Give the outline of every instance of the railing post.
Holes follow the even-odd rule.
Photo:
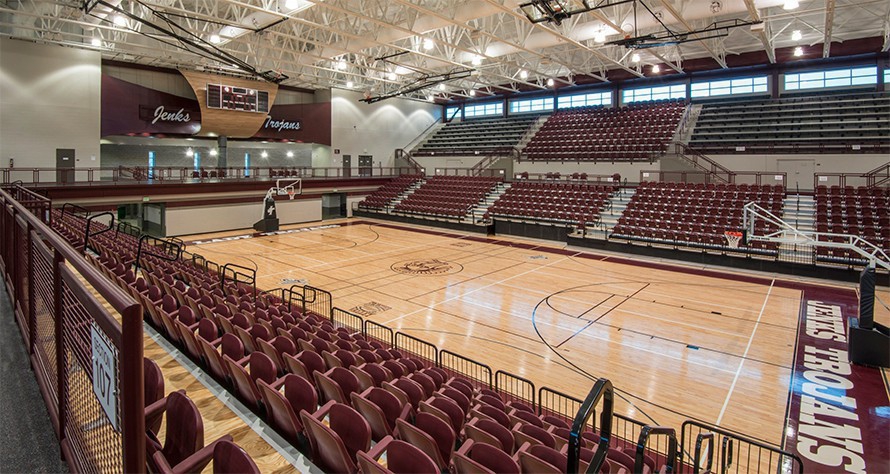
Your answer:
[[[123,454],[123,464],[124,472],[131,473],[144,472],[146,463],[145,452],[145,418],[141,416],[131,416],[144,411],[143,366],[143,343],[142,310],[140,305],[136,304],[126,309],[121,316],[122,320],[122,347],[127,348],[127,356],[121,358],[122,363],[119,372],[121,379],[121,396],[122,404],[121,411],[130,415],[122,418]]]
[[[35,340],[37,339],[36,320],[35,290],[34,277],[34,255],[33,246],[31,242],[32,225],[27,221],[25,230],[26,232],[26,240],[28,260],[27,278],[28,284],[28,293],[27,297],[29,302],[28,307],[28,313],[26,316],[28,323],[28,341],[29,345],[28,352],[29,356],[34,354],[35,350]]]
[[[58,431],[58,436],[60,443],[65,439],[67,411],[66,399],[67,385],[66,368],[67,370],[66,352],[63,348],[63,315],[61,266],[65,263],[58,249],[53,246],[53,273],[52,277],[54,326],[54,337],[56,345],[56,359]]]

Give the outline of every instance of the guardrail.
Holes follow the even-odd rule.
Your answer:
[[[61,237],[48,226],[50,203],[47,199],[39,207],[32,202],[27,208],[13,196],[34,196],[22,190],[3,188],[0,193],[3,209],[0,213],[0,265],[39,387],[60,443],[62,454],[72,472],[145,472],[145,446],[142,308],[132,297],[110,282]],[[107,306],[98,300],[96,295],[106,302]]]
[[[343,169],[342,167],[282,167],[218,168],[195,169],[188,167],[154,167],[149,171],[143,168],[109,167],[60,169],[56,168],[0,168],[0,184],[10,184],[17,182],[29,185],[58,186],[83,186],[188,183],[203,183],[245,181],[273,181],[277,179],[297,178],[308,179],[341,179],[390,178],[405,174],[416,174],[416,170],[410,167],[363,167]]]
[[[716,180],[713,173],[702,171],[673,171],[651,170],[640,170],[640,182],[648,181],[663,182],[670,182],[716,184],[725,184],[725,180],[717,179]],[[754,184],[759,185],[766,184],[787,186],[787,172],[739,171],[733,171],[733,184]]]

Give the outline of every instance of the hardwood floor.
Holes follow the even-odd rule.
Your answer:
[[[268,290],[301,281],[332,292],[334,305],[469,358],[532,380],[538,388],[545,386],[583,399],[596,377],[608,377],[621,392],[616,411],[643,422],[679,427],[684,419],[693,418],[754,435],[772,443],[781,443],[801,295],[801,291],[728,273],[717,275],[638,265],[623,258],[584,253],[553,244],[498,237],[496,242],[411,230],[369,220],[359,221],[332,221],[340,226],[267,236],[211,242],[207,239],[250,234],[244,231],[184,237],[189,250],[217,263],[233,263],[257,269],[257,285]]]

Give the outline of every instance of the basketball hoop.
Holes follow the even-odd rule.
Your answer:
[[[291,186],[286,188],[286,192],[290,200],[293,200],[296,193],[296,192],[295,188]]]
[[[738,248],[741,240],[743,236],[743,232],[733,231],[725,231],[724,235],[730,248]]]

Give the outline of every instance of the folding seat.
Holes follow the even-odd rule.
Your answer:
[[[530,424],[543,429],[544,427],[544,422],[538,416],[531,412],[517,409],[512,409],[514,410],[508,412],[508,414],[511,419],[513,423]]]
[[[467,439],[476,442],[481,442],[493,445],[507,453],[512,455],[515,451],[516,447],[516,442],[513,432],[499,423],[489,418],[480,418],[474,417],[464,427]]]
[[[357,377],[347,369],[340,367],[335,367],[325,372],[314,372],[314,378],[323,402],[334,401],[348,405],[351,403],[350,394],[359,390],[360,386]]]
[[[394,435],[397,419],[408,419],[413,413],[413,409],[410,404],[403,403],[392,393],[378,387],[371,387],[361,393],[353,392],[350,396],[352,405],[368,422],[371,428],[373,441],[379,441],[385,437]]]
[[[390,436],[383,439],[367,453],[363,451],[356,452],[361,473],[366,474],[440,474],[441,470],[436,465],[422,450],[406,442],[394,439]],[[377,460],[381,458],[385,461],[383,465]]]
[[[520,474],[520,466],[511,456],[503,451],[485,443],[477,443],[467,439],[453,455],[453,467],[455,474],[476,474],[480,473],[489,474]]]
[[[462,432],[465,421],[466,421],[465,414],[457,403],[450,399],[445,397],[434,397],[419,402],[418,411],[432,414],[449,423],[454,431],[458,436]]]
[[[328,403],[316,412],[312,414],[305,410],[300,411],[300,417],[310,443],[312,462],[326,472],[349,473],[356,473],[358,469],[355,459],[358,451],[366,451],[370,448],[371,436],[370,427],[363,417],[348,405],[332,402]]]
[[[148,358],[144,358],[143,362],[144,374],[144,403],[145,409],[164,397],[164,387],[165,387],[163,374],[157,364],[152,360]],[[146,415],[145,426],[146,430],[157,434],[161,425],[163,412],[153,413],[151,419]]]
[[[471,404],[471,399],[450,385],[445,385],[432,395],[445,397],[450,399],[458,405],[465,416],[469,411]]]
[[[213,468],[213,474],[260,474],[260,471],[251,457],[239,445],[227,440],[222,440],[216,443],[212,454]]]
[[[417,414],[413,424],[402,418],[396,420],[398,438],[417,447],[433,460],[437,467],[444,471],[448,469],[457,437],[450,424],[431,414],[422,412]]]
[[[275,386],[269,384],[262,380],[257,381],[268,419],[274,428],[284,435],[292,444],[297,445],[301,443],[301,437],[304,433],[304,428],[297,414],[302,411],[313,412],[318,408],[318,400],[316,391],[312,384],[303,377],[292,374],[286,374],[276,385],[284,386],[284,394]]]
[[[225,383],[229,377],[228,370],[222,356],[224,355],[243,364],[247,360],[244,356],[244,351],[243,344],[238,337],[230,333],[226,333],[220,338],[210,341],[200,336],[197,339],[202,352],[204,363],[209,370],[212,376]]]
[[[514,445],[516,449],[526,443],[535,444],[542,444],[551,448],[556,448],[556,441],[553,435],[540,427],[529,424],[516,423],[512,430],[515,443]]]
[[[543,445],[535,445],[525,444],[517,451],[517,455],[522,472],[526,472],[540,474],[550,474],[565,473],[567,469],[567,456],[553,449]],[[587,468],[587,463],[579,462],[579,472],[586,472]]]
[[[166,417],[166,432],[163,445],[152,432],[146,432],[146,458],[149,468],[154,472],[164,473],[181,472],[199,472],[210,462],[217,443],[232,440],[231,436],[226,435],[205,446],[203,420],[199,411],[192,400],[182,391],[176,391],[146,408],[146,418],[153,417],[162,412]]]
[[[405,377],[401,377],[390,382],[385,382],[381,384],[382,388],[388,390],[401,400],[410,403],[415,410],[419,408],[419,404],[424,398],[424,394],[422,386],[416,382]]]
[[[270,357],[258,351],[251,353],[248,357],[246,365],[234,360],[227,355],[223,355],[223,359],[238,396],[250,407],[260,408],[261,394],[257,385],[257,381],[261,380],[277,388],[281,383],[276,383],[278,370],[273,361]]]
[[[193,360],[202,361],[203,357],[203,352],[198,341],[199,336],[211,343],[218,343],[218,331],[214,322],[208,318],[203,318],[195,324],[187,325],[182,319],[175,321],[175,325],[181,341],[187,353]],[[195,331],[197,328],[197,335]]]

